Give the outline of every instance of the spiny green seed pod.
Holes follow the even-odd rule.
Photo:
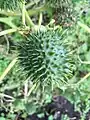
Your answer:
[[[71,2],[70,0],[46,0],[47,5],[54,8],[60,8],[67,7],[71,7],[69,6]]]
[[[54,23],[59,24],[60,24],[60,25],[68,27],[69,26],[73,23],[73,19],[75,18],[74,11],[73,11],[71,7],[71,9],[69,8],[63,8],[62,10],[59,8],[55,10],[53,14],[53,20],[54,18],[56,22]]]
[[[56,24],[65,25],[66,23],[66,27],[68,23],[71,23],[72,17],[73,15],[72,14],[73,8],[72,10],[73,6],[72,8],[73,5],[72,0],[46,0],[46,2],[49,7],[53,8],[53,18],[55,19],[56,23]]]
[[[33,82],[39,81],[46,84],[46,83],[50,84],[52,81],[57,82],[66,81],[71,78],[72,78],[73,72],[75,69],[75,64],[74,60],[73,55],[69,54],[70,50],[70,48],[67,44],[62,38],[59,32],[57,31],[49,31],[45,32],[40,32],[36,34],[37,33],[32,33],[28,35],[25,39],[26,40],[21,41],[18,45],[18,57],[21,65],[23,69],[27,74]]]
[[[2,9],[9,10],[7,9],[11,10],[14,10],[18,8],[19,8],[20,2],[23,0],[0,0],[0,8]]]

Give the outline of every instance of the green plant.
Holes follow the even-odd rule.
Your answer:
[[[3,0],[5,1],[1,0],[0,3],[0,8],[3,9],[7,9],[14,10],[18,8],[16,7],[20,7],[19,4],[20,6],[20,2],[23,0],[14,0],[16,1],[12,0]]]
[[[2,55],[0,55],[0,76],[4,71],[5,69],[8,65],[10,61],[9,59]]]
[[[10,43],[9,48],[8,56],[3,57],[3,55],[0,55],[0,97],[0,102],[3,104],[0,104],[0,108],[4,108],[7,112],[9,109],[9,113],[6,115],[7,119],[15,119],[15,112],[22,111],[23,115],[22,115],[24,119],[28,114],[32,114],[36,112],[40,108],[46,104],[52,101],[52,97],[55,95],[62,95],[67,97],[72,102],[76,104],[76,108],[80,110],[77,103],[85,101],[86,104],[85,113],[89,110],[90,103],[86,101],[90,98],[89,91],[89,84],[90,82],[86,80],[89,79],[90,73],[88,73],[90,70],[89,63],[90,65],[90,56],[89,58],[90,48],[89,42],[90,34],[86,32],[90,32],[90,20],[89,22],[90,17],[90,13],[84,14],[83,10],[88,3],[86,0],[83,0],[84,2],[76,0],[68,1],[70,0],[47,0],[43,1],[39,0],[15,0],[17,1],[11,0],[1,0],[0,3],[0,21],[3,26],[1,28],[0,36],[5,36],[9,39],[6,40]],[[14,60],[12,59],[17,60],[13,64],[9,62]],[[67,116],[63,116],[62,119],[68,119]],[[48,119],[53,119],[52,114]],[[8,59],[9,55],[14,57]],[[3,115],[0,119],[4,119]],[[68,26],[65,29],[64,25]],[[70,24],[66,25],[69,21]],[[72,6],[76,8],[72,9]],[[76,15],[74,19],[73,17],[74,15]],[[76,17],[77,19],[74,21]],[[70,23],[74,22],[74,24]]]
[[[67,5],[71,2],[68,0],[53,0],[55,1],[51,0],[46,0],[46,2],[48,5],[49,6],[54,7],[52,8],[57,8],[70,7]]]
[[[21,67],[22,67],[24,72],[26,71],[26,73],[30,80],[32,80],[34,83],[39,82],[40,82],[40,85],[44,87],[44,86],[49,85],[53,87],[57,85],[58,87],[63,81],[63,85],[65,82],[66,84],[68,80],[72,78],[73,74],[73,73],[76,69],[74,55],[73,57],[71,53],[70,55],[71,50],[66,40],[65,42],[62,35],[63,34],[58,31],[53,30],[49,30],[49,31],[42,32],[32,33],[25,37],[25,38],[26,39],[19,43],[18,48],[19,55],[18,56],[20,61]]]

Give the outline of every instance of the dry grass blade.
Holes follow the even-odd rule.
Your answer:
[[[0,77],[0,81],[2,81],[5,77],[15,64],[17,62],[17,58],[14,58],[14,59],[8,66]]]

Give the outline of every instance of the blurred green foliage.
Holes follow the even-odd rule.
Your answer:
[[[89,71],[90,73],[90,33],[89,33],[82,28],[77,24],[77,21],[79,21],[88,26],[89,28],[90,26],[90,5],[88,2],[88,0],[73,0],[74,4],[75,12],[76,17],[75,15],[75,20],[71,27],[67,27],[66,32],[65,29],[63,30],[65,33],[65,40],[72,45],[73,45],[73,49],[74,48],[72,52],[76,53],[83,62],[86,62],[84,63],[80,63],[80,60],[78,59],[77,67],[77,71],[76,72],[73,76],[73,78],[69,80],[67,85],[62,85],[59,90],[56,87],[55,91],[52,92],[48,86],[47,91],[44,92],[42,97],[42,101],[40,101],[40,91],[35,84],[28,82],[29,96],[25,98],[24,91],[25,87],[25,83],[27,82],[24,72],[22,75],[22,69],[17,63],[8,74],[3,81],[0,81],[0,93],[3,93],[3,95],[0,94],[0,101],[6,101],[2,103],[4,104],[0,104],[0,108],[5,108],[6,110],[10,110],[10,111],[7,116],[8,119],[13,120],[15,117],[16,116],[12,113],[15,111],[17,112],[21,110],[24,111],[25,114],[21,115],[25,118],[27,114],[31,114],[37,111],[39,107],[50,102],[51,102],[52,96],[55,95],[62,95],[64,96],[73,103],[75,104],[75,109],[81,111],[82,106],[84,106],[82,112],[81,112],[82,118],[83,119],[85,119],[85,115],[86,113],[90,108],[90,100],[89,102],[90,96],[90,76],[78,85],[77,83],[81,80],[82,80],[84,76],[88,74]],[[13,59],[8,56],[16,56],[17,52],[16,51],[16,45],[17,41],[22,41],[22,36],[16,33],[12,35],[9,35],[10,43],[10,51],[7,56],[0,53],[0,77],[4,71],[12,60]],[[4,94],[14,97],[13,98],[8,100],[10,100],[10,102],[6,102],[9,101],[3,97]],[[22,26],[23,25],[18,23],[21,19],[18,20],[18,16],[16,19],[15,17],[15,23],[18,25]],[[67,116],[63,116],[62,120],[68,120]],[[5,119],[2,114],[2,117],[0,117],[0,120],[5,120]],[[49,119],[52,120],[52,116],[51,115]],[[6,46],[5,42],[4,45]],[[36,93],[37,90],[37,95]],[[50,91],[49,93],[47,92]]]
[[[0,55],[0,76],[2,74],[9,64],[10,62],[9,58],[1,54]]]

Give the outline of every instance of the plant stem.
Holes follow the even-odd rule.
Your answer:
[[[31,9],[27,11],[30,16],[33,15],[37,14],[41,12],[46,11],[49,9],[51,9],[46,6],[41,6],[43,7],[39,7],[35,9],[32,9],[31,11]]]
[[[44,5],[44,6],[39,7],[35,9],[31,9],[27,11],[29,16],[31,16],[39,13],[44,11],[48,11],[52,9],[48,7]],[[7,16],[21,16],[22,14],[21,12],[20,14],[20,10],[19,12],[15,11],[17,12],[9,11],[9,12],[4,10],[0,10],[0,14]]]
[[[16,27],[12,22],[13,18],[11,17],[1,17],[0,20],[0,22],[4,23],[13,28],[17,28]]]
[[[21,13],[20,12],[16,12],[10,11],[9,12],[4,10],[0,10],[0,14],[8,16],[21,16]]]
[[[36,0],[38,1],[31,1],[31,2],[27,4],[25,8],[27,9],[36,3],[37,3],[41,0]]]
[[[26,96],[30,96],[32,92],[35,88],[37,84],[35,83],[28,92],[28,95]]]
[[[0,36],[1,36],[12,33],[18,31],[16,30],[18,29],[15,28],[6,30],[0,32]]]
[[[24,26],[25,24],[25,0],[24,1],[22,7],[22,22]]]
[[[9,52],[9,46],[10,46],[8,38],[5,34],[4,36],[5,40],[6,40],[7,46],[7,55]]]
[[[86,25],[80,22],[78,22],[78,25],[88,32],[89,34],[90,32],[90,28]]]
[[[27,103],[27,99],[28,89],[28,81],[26,81],[24,87],[24,93],[25,103]]]
[[[11,69],[15,64],[17,62],[17,58],[14,58],[14,59],[9,65],[0,77],[0,81],[2,81]]]
[[[39,20],[39,24],[38,22],[39,26],[40,27],[42,23],[42,13],[40,13]]]
[[[12,99],[13,99],[15,98],[9,95],[3,94],[5,93],[0,93],[0,97],[4,97]]]
[[[81,64],[90,64],[90,61],[82,61],[79,55],[78,58]]]
[[[25,13],[27,24],[31,27],[35,26],[34,25],[34,24],[31,19],[27,11],[25,9]]]
[[[78,85],[79,85],[83,82],[90,76],[90,72],[82,78],[78,83],[75,84]]]

